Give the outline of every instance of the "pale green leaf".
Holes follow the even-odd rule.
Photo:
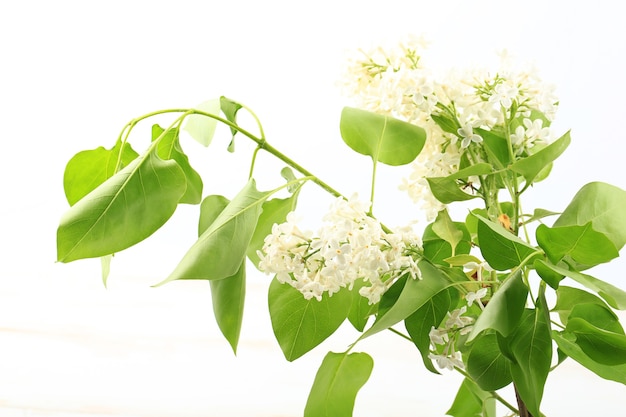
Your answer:
[[[209,146],[213,138],[217,124],[217,120],[214,118],[199,114],[193,114],[186,117],[184,128],[192,138],[204,146]],[[220,98],[209,100],[207,100],[194,108],[208,114],[217,116],[219,115],[221,108]]]
[[[329,352],[325,357],[317,373],[307,401],[303,417],[352,417],[357,393],[368,380],[373,368],[373,359],[365,353],[339,353]]]
[[[451,408],[445,414],[454,417],[495,417],[495,401],[490,393],[481,390],[479,386],[469,378],[465,378],[460,386]]]
[[[451,219],[446,209],[439,211],[435,221],[432,224],[432,229],[440,238],[449,243],[452,249],[452,254],[455,255],[455,250],[458,244],[463,238],[463,230],[459,229]]]

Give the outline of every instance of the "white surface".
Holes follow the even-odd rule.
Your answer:
[[[193,241],[197,210],[184,206],[153,239],[115,257],[108,291],[100,285],[97,260],[54,265],[56,225],[66,206],[62,193],[62,174],[66,161],[79,150],[112,146],[122,126],[132,118],[157,109],[194,105],[218,95],[227,95],[252,107],[262,120],[269,141],[347,194],[357,190],[366,195],[366,182],[358,189],[346,174],[367,165],[343,148],[338,133],[339,110],[346,104],[335,85],[345,51],[411,33],[424,34],[433,41],[432,54],[443,65],[494,61],[494,51],[505,47],[524,60],[535,60],[544,78],[556,84],[562,103],[556,126],[562,130],[572,128],[573,144],[555,166],[551,179],[535,188],[528,204],[559,211],[580,186],[592,180],[608,181],[625,189],[623,116],[626,112],[625,28],[620,8],[614,2],[394,1],[348,1],[332,3],[260,2],[105,2],[3,2],[0,7],[0,113],[3,123],[0,224],[2,247],[0,270],[0,416],[275,416],[300,416],[316,369],[327,350],[343,351],[356,335],[347,327],[309,355],[287,364],[270,332],[265,296],[268,277],[251,273],[246,317],[237,359],[214,326],[207,283],[181,282],[154,289],[148,287],[166,276]],[[355,417],[390,415],[441,416],[448,408],[460,379],[453,375],[435,377],[424,372],[414,348],[398,343],[391,334],[361,344],[375,359],[374,373],[357,398]],[[548,416],[623,415],[626,388],[600,379],[577,366],[568,364],[549,378],[543,407]],[[212,180],[206,181],[206,192],[232,194],[246,176],[249,145],[240,140],[235,156],[222,151],[228,140],[223,136],[207,151],[190,142],[182,144]],[[313,212],[326,209],[329,200],[308,185],[301,206]],[[598,272],[598,276],[624,288],[622,259]],[[393,211],[393,205],[378,202],[379,209],[400,224],[413,214]],[[276,178],[280,166],[268,164],[265,182]],[[133,142],[139,151],[149,140],[139,132]],[[396,194],[379,190],[379,197]]]

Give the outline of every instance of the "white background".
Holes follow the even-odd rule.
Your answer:
[[[373,43],[397,41],[407,34],[422,34],[432,41],[429,58],[442,67],[495,62],[495,52],[506,47],[523,62],[534,61],[544,79],[556,84],[561,104],[555,127],[560,133],[572,128],[573,145],[556,164],[550,179],[534,188],[527,204],[560,211],[583,183],[599,179],[626,188],[624,169],[626,97],[626,31],[619,2],[475,1],[364,1],[324,2],[233,1],[121,2],[36,1],[4,2],[0,5],[0,118],[2,125],[0,232],[0,416],[300,416],[316,369],[327,350],[343,351],[356,335],[348,327],[300,360],[287,364],[271,332],[266,305],[267,276],[251,272],[243,334],[236,359],[214,325],[207,282],[177,282],[155,289],[149,287],[167,276],[194,239],[197,207],[183,207],[153,238],[115,257],[108,290],[100,283],[98,262],[91,260],[55,265],[55,235],[58,219],[67,207],[61,188],[66,160],[80,150],[112,146],[125,122],[153,110],[194,105],[222,94],[249,105],[262,120],[269,141],[347,195],[355,191],[367,196],[368,185],[354,181],[360,170],[369,178],[367,160],[349,152],[338,136],[339,112],[348,103],[337,87],[346,53]],[[374,374],[358,396],[354,416],[442,416],[450,405],[460,379],[455,375],[434,376],[423,371],[417,351],[392,335],[382,335],[359,345],[375,358]],[[549,377],[543,409],[548,416],[624,415],[626,387],[601,380],[575,364],[567,364]],[[189,140],[182,145],[206,177],[205,192],[233,195],[245,182],[251,147],[240,137],[235,155],[226,153],[227,131],[222,131],[208,150]],[[415,217],[393,181],[378,196],[402,200],[402,207],[379,201],[380,217],[393,226]],[[301,209],[314,215],[326,209],[330,200],[312,186],[306,186]],[[623,259],[593,274],[625,288]],[[258,163],[265,184],[276,183],[280,167],[264,156]],[[130,139],[140,152],[148,143],[147,124]],[[381,176],[400,179],[407,171],[384,171]]]

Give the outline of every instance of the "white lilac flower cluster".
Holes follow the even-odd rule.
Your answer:
[[[390,49],[377,48],[369,51],[360,51],[360,55],[349,61],[344,83],[345,94],[354,99],[356,106],[378,113],[388,115],[418,125],[426,130],[427,140],[424,149],[413,164],[413,170],[409,177],[403,180],[401,188],[407,191],[414,202],[420,203],[430,222],[443,207],[431,194],[425,177],[437,177],[446,176],[458,170],[462,155],[468,148],[481,146],[483,139],[477,132],[478,128],[509,136],[516,156],[529,155],[537,145],[548,144],[552,137],[548,124],[554,118],[558,104],[553,87],[542,83],[534,69],[513,70],[511,59],[502,53],[500,67],[495,73],[479,68],[463,72],[453,71],[443,78],[436,78],[423,64],[422,54],[426,47],[424,40],[413,38]],[[473,152],[474,156],[480,158],[480,152]]]
[[[348,200],[341,198],[336,199],[323,219],[324,223],[315,237],[311,231],[303,231],[298,227],[295,212],[289,213],[286,223],[274,224],[271,234],[265,238],[263,249],[259,253],[261,260],[259,268],[268,274],[273,273],[280,282],[289,284],[300,291],[306,299],[315,298],[320,301],[325,292],[330,296],[344,287],[352,289],[356,280],[363,280],[365,285],[360,288],[359,293],[368,299],[371,305],[379,302],[382,294],[400,277],[407,273],[414,279],[420,278],[420,271],[416,262],[421,252],[421,239],[408,228],[402,229],[395,233],[387,233],[377,220],[366,214],[369,204],[358,201],[354,196]]]

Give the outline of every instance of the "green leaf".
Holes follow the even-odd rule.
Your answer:
[[[443,115],[439,114],[432,113],[431,116],[432,120],[444,131],[456,135],[458,130],[461,126],[458,125],[457,121]]]
[[[562,259],[567,256],[581,264],[592,266],[607,262],[619,256],[614,244],[603,234],[593,230],[591,222],[587,222],[584,226],[566,226],[550,228],[544,225],[540,225],[536,231],[536,238],[539,245],[545,252],[552,263],[557,264]]]
[[[591,294],[588,295],[594,299],[589,303],[580,303],[572,307],[568,319],[574,319],[575,318],[582,319],[592,325],[600,329],[606,330],[617,334],[624,335],[624,330],[619,322],[619,319],[615,313],[605,304],[602,301]]]
[[[432,224],[432,229],[440,238],[449,243],[452,249],[452,253],[454,256],[457,245],[463,238],[463,230],[459,229],[451,219],[446,209],[439,211],[436,219]]]
[[[423,129],[415,125],[390,117],[355,108],[345,107],[341,113],[340,127],[341,135],[345,143],[358,153],[372,157],[373,161],[379,161],[385,164],[395,166],[408,164],[416,158],[424,146],[426,135]]]
[[[462,383],[451,407],[445,414],[454,417],[495,417],[495,402],[491,394],[480,389],[478,385],[470,379],[465,378]]]
[[[545,267],[550,269],[557,273],[568,277],[589,289],[594,291],[608,303],[611,307],[622,310],[626,310],[626,292],[608,283],[591,276],[559,267],[540,260],[536,262],[542,263]]]
[[[599,363],[590,358],[575,342],[575,336],[565,333],[553,331],[552,333],[552,337],[562,351],[568,356],[599,376],[605,379],[615,381],[626,385],[626,364],[616,365],[607,365]]]
[[[421,354],[425,367],[433,373],[439,374],[429,357],[430,349],[430,339],[429,335],[432,327],[438,327],[449,311],[450,311],[458,304],[459,298],[459,293],[457,289],[449,288],[436,294],[421,307],[404,320],[405,327],[411,338]]]
[[[478,218],[478,225],[477,232],[480,243],[480,250],[484,258],[489,264],[493,268],[501,271],[510,269],[520,265],[524,260],[534,253],[539,254],[537,250],[501,226],[477,214],[473,214]]]
[[[237,113],[243,106],[240,104],[221,95],[220,100],[220,106],[221,110],[225,115],[227,120],[237,125]],[[229,152],[234,152],[235,148],[235,136],[238,130],[232,127],[230,127],[232,138],[230,143],[228,147]]]
[[[422,261],[418,264],[422,275],[422,279],[407,279],[400,295],[395,303],[383,314],[379,314],[376,321],[372,325],[359,339],[363,339],[388,328],[404,320],[424,305],[434,296],[454,284],[446,278],[446,276],[427,261]]]
[[[552,356],[552,341],[549,315],[544,300],[540,298],[534,310],[526,310],[518,327],[509,339],[509,346],[515,361],[511,366],[511,373],[516,387],[520,396],[533,416],[540,416],[540,406],[547,377],[550,371]]]
[[[171,129],[164,134],[165,130],[156,124],[152,126],[152,141],[159,140],[157,147],[157,152],[159,157],[164,160],[175,160],[184,172],[187,185],[185,193],[181,198],[180,203],[197,204],[201,202],[202,198],[203,183],[199,174],[191,167],[187,156],[183,151],[180,145],[177,129]]]
[[[626,216],[624,216],[624,207],[626,207],[626,191],[609,184],[598,182],[592,182],[582,187],[555,223],[553,227],[559,227],[576,225],[583,226],[590,221],[594,230],[607,236],[613,243],[618,251],[626,244]]]
[[[284,199],[273,199],[265,201],[262,206],[263,210],[258,221],[247,250],[247,256],[257,268],[260,261],[257,251],[262,250],[266,236],[271,234],[273,225],[285,222],[287,215],[296,208],[298,193],[294,193],[291,197]]]
[[[101,263],[102,279],[104,287],[106,288],[107,287],[107,283],[108,277],[110,273],[110,267],[113,256],[112,253],[111,255],[107,255],[100,257]]]
[[[373,368],[373,359],[365,353],[339,353],[329,352],[325,357],[317,373],[307,401],[303,417],[349,417],[353,415],[353,409],[357,393],[368,380]]]
[[[489,334],[484,334],[477,338],[471,347],[467,360],[467,372],[480,387],[483,391],[495,391],[504,387],[512,382],[511,371],[511,362],[504,356],[500,350],[496,334],[493,333]]]
[[[518,325],[524,311],[525,306],[528,294],[528,288],[524,283],[522,277],[522,272],[518,269],[506,279],[492,297],[482,313],[478,317],[468,338],[468,343],[473,340],[484,330],[489,329],[493,329],[506,336],[512,333]]]
[[[534,210],[533,215],[525,215],[522,217],[528,217],[525,221],[524,219],[524,224],[528,224],[534,221],[537,221],[547,217],[560,214],[560,213],[547,210],[539,208],[538,208]]]
[[[480,163],[472,165],[446,177],[436,177],[426,178],[429,184],[430,189],[432,193],[438,200],[444,204],[448,204],[457,201],[467,201],[479,197],[479,194],[469,194],[463,191],[456,180],[465,179],[472,176],[485,175],[492,173],[492,168],[490,164],[484,163]]]
[[[235,355],[236,352],[242,325],[246,290],[245,269],[245,259],[235,274],[229,277],[217,280],[211,280],[210,283],[214,316],[220,330],[231,346]],[[229,200],[222,196],[217,195],[213,195],[205,198],[202,203],[197,235],[201,236],[219,216],[219,214],[229,205]]]
[[[269,309],[273,331],[286,359],[292,361],[307,353],[336,331],[346,318],[350,309],[352,300],[350,292],[344,288],[330,297],[325,293],[320,301],[314,298],[306,300],[301,292],[287,284],[283,284],[274,279],[270,285],[269,292]]]
[[[423,236],[423,246],[425,258],[438,265],[444,266],[448,266],[446,260],[452,256],[452,248],[450,243],[441,238],[438,234],[433,231],[433,222],[426,227]],[[455,249],[455,255],[461,255],[468,254],[471,249],[470,236],[464,223],[460,222],[453,222],[453,227],[458,230],[462,231],[463,235],[462,239],[457,245]]]
[[[495,166],[499,169],[503,168],[509,165],[510,161],[510,157],[507,140],[494,132],[478,128],[473,131],[483,138],[483,143],[486,151],[489,157],[489,161],[493,162]]]
[[[352,299],[351,306],[348,315],[348,319],[355,329],[362,332],[367,324],[369,318],[376,310],[376,305],[370,305],[368,299],[359,294],[359,289],[366,285],[362,279],[359,279],[354,282],[352,290],[351,289]]]
[[[564,275],[557,273],[553,270],[551,268],[547,267],[545,262],[540,259],[535,259],[533,265],[535,271],[543,281],[547,283],[550,287],[554,289],[558,289],[561,281],[564,277]]]
[[[590,308],[589,305],[596,305],[605,309],[613,320],[617,320],[617,317],[603,300],[592,294],[583,290],[576,288],[564,286],[560,286],[556,291],[557,299],[556,303],[552,311],[557,312],[559,315],[563,324],[567,325],[567,319],[573,309],[579,306],[587,306],[583,308]]]
[[[613,332],[593,325],[583,318],[569,316],[565,332],[572,334],[576,337],[576,343],[586,355],[596,362],[605,365],[620,365],[626,363],[626,336],[620,326],[621,333]]]
[[[189,133],[192,138],[204,146],[208,147],[213,138],[217,124],[217,120],[214,118],[199,114],[192,114],[187,117],[186,120],[184,129]],[[217,116],[219,114],[221,107],[221,100],[218,98],[203,102],[194,108],[203,112]]]
[[[183,172],[174,160],[165,161],[158,157],[155,149],[151,148],[148,152],[132,161],[129,165],[111,177],[71,207],[62,217],[57,232],[57,254],[59,262],[68,262],[79,259],[98,257],[118,252],[143,240],[160,228],[173,214],[186,188],[186,180]]]
[[[270,193],[256,190],[255,180],[251,179],[247,184],[200,236],[187,252],[174,270],[167,279],[156,285],[161,285],[174,280],[183,279],[203,279],[212,280],[226,278],[234,275],[239,269],[243,261],[262,209],[262,204]]]
[[[518,160],[509,167],[514,172],[523,176],[526,180],[527,186],[531,184],[537,175],[547,166],[561,155],[567,148],[571,141],[569,131],[563,135],[563,136],[544,148],[538,152],[525,158]]]
[[[66,167],[64,173],[63,185],[68,204],[73,205],[116,173],[116,168],[120,170],[130,164],[138,155],[131,147],[129,143],[122,144],[122,140],[118,140],[115,146],[109,150],[102,147],[93,150],[81,151],[71,158]],[[118,159],[120,163],[118,168]]]

